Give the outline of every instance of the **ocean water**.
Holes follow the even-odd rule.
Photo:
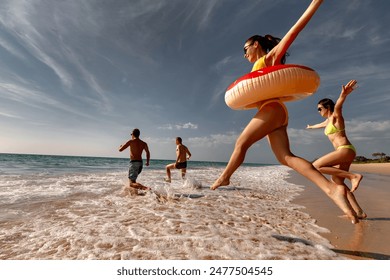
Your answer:
[[[165,165],[171,161],[152,160],[150,167],[145,167],[137,181],[153,188],[153,192],[147,192],[139,196],[126,195],[125,188],[128,184],[127,173],[128,159],[31,155],[0,154],[0,259],[44,259],[111,260],[116,259],[161,260],[224,260],[241,259],[245,260],[266,259],[343,259],[331,250],[332,245],[319,234],[328,230],[317,226],[312,218],[304,212],[302,207],[291,202],[304,188],[287,182],[289,168],[277,165],[244,165],[232,176],[231,186],[212,191],[208,188],[221,173],[226,164],[207,162],[189,162],[186,180],[181,180],[179,171],[173,170],[171,184],[165,182]]]

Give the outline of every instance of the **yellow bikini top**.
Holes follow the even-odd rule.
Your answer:
[[[265,55],[263,56],[255,62],[252,68],[252,71],[250,72],[253,72],[261,69],[267,67],[266,63],[265,62],[265,58],[266,56]]]
[[[339,129],[334,126],[333,123],[329,122],[326,127],[324,131],[325,135],[333,134],[344,131],[346,129]]]

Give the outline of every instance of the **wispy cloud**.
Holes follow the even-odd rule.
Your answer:
[[[84,58],[83,58],[81,53],[77,53],[73,51],[68,48],[67,55],[68,61],[71,62],[81,75],[81,80],[86,83],[87,87],[94,95],[94,97],[98,96],[97,100],[96,98],[92,99],[92,103],[97,104],[102,111],[107,111],[111,110],[112,106],[109,99],[106,95],[106,91],[101,85],[98,78],[93,71],[97,69],[88,69],[85,63],[83,63]]]
[[[9,118],[19,119],[23,119],[22,117],[15,115],[3,112],[0,112],[0,116],[6,117]]]
[[[228,70],[229,68],[232,64],[237,62],[237,59],[232,58],[232,56],[227,56],[225,57],[224,57],[220,60],[215,63],[212,67],[212,69],[216,71],[218,73],[225,73],[227,68]]]
[[[53,98],[48,94],[42,91],[33,84],[25,84],[6,82],[0,82],[0,88],[1,98],[5,98],[15,102],[19,105],[11,110],[19,110],[18,113],[16,114],[9,113],[9,115],[18,116],[22,118],[23,111],[19,111],[24,106],[37,108],[41,110],[58,110],[80,116],[89,119],[94,118],[85,112],[79,111],[75,108],[57,100]],[[34,122],[32,119],[29,121]]]
[[[165,130],[175,130],[190,129],[194,130],[198,129],[198,125],[190,122],[182,124],[166,124],[159,127],[158,128],[158,129]]]
[[[209,101],[208,108],[210,109],[217,103],[221,102],[222,98],[222,95],[224,95],[227,87],[239,77],[235,76],[233,71],[226,72],[226,69],[235,69],[235,65],[242,61],[238,61],[237,59],[230,56],[226,56],[212,65],[211,70],[219,75],[220,77],[215,83],[214,89],[213,89],[210,102]]]
[[[48,105],[50,104],[52,105],[56,103],[55,101],[48,98],[38,90],[25,86],[18,84],[11,83],[5,82],[0,82],[0,91],[2,94],[2,98],[7,97],[7,99],[19,102],[28,105],[34,105],[34,103],[43,103]]]
[[[390,120],[376,121],[353,120],[351,121],[347,121],[346,124],[348,128],[348,135],[352,138],[361,140],[363,139],[368,141],[371,140],[386,139],[390,139]]]
[[[201,14],[200,12],[201,17],[200,18],[198,27],[200,30],[203,29],[207,28],[208,25],[211,19],[215,8],[218,4],[221,1],[219,0],[211,0],[209,1],[205,1],[205,6],[203,7],[201,7]]]
[[[45,71],[45,67],[55,74],[64,88],[64,93],[74,94],[75,83],[80,88],[86,85],[84,92],[95,95],[88,104],[94,104],[104,111],[110,110],[111,106],[106,95],[106,91],[100,83],[100,78],[95,75],[99,68],[93,67],[86,60],[92,56],[88,50],[91,39],[96,38],[103,27],[105,22],[100,22],[98,17],[99,13],[93,10],[93,4],[81,3],[77,1],[57,2],[46,5],[39,1],[27,1],[20,0],[3,3],[7,8],[0,11],[0,22],[29,54],[33,58],[43,64],[36,66],[37,70]],[[19,57],[25,57],[4,39],[0,39],[0,45]]]
[[[4,39],[0,37],[0,46],[6,50],[11,54],[16,57],[22,60],[24,60],[26,58],[24,54],[20,51],[13,45]]]
[[[221,145],[229,145],[234,144],[238,136],[238,134],[234,132],[228,132],[224,134],[212,134],[208,136],[200,137],[192,137],[188,139],[188,142],[194,147],[206,147],[208,148],[217,147]]]
[[[302,129],[288,128],[288,132],[289,138],[291,143],[295,142],[299,143],[303,145],[310,145],[314,143],[318,142],[318,139],[323,138],[323,132],[319,130],[310,130]]]
[[[13,35],[18,42],[34,57],[43,63],[55,73],[66,87],[71,87],[73,83],[73,80],[71,76],[60,63],[58,63],[49,50],[56,48],[49,40],[50,29],[53,23],[47,23],[44,25],[40,21],[41,17],[35,6],[36,2],[19,0],[20,1],[10,1],[2,4],[8,8],[1,10],[0,23],[5,26],[9,33]]]
[[[371,141],[381,139],[390,139],[390,120],[378,121],[356,120],[351,121],[346,121],[346,129],[348,137],[352,142],[356,140],[357,141],[363,140],[366,141]],[[289,128],[288,132],[291,142],[298,142],[301,144],[311,145],[319,142],[317,141],[324,138],[323,129],[314,130],[300,129]]]

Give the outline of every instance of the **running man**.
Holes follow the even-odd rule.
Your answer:
[[[124,144],[119,147],[120,152],[124,151],[128,147],[130,147],[130,161],[128,174],[129,182],[130,193],[133,195],[138,195],[138,190],[150,190],[150,188],[136,182],[138,176],[142,171],[143,165],[142,154],[144,150],[146,153],[146,166],[149,166],[150,156],[149,149],[147,143],[139,139],[140,133],[139,129],[135,128],[131,133],[132,139],[128,141]]]
[[[177,146],[176,151],[177,159],[176,157],[176,162],[168,165],[166,167],[167,179],[166,177],[165,181],[170,183],[171,181],[171,169],[179,169],[181,170],[181,174],[183,179],[185,178],[187,165],[187,160],[189,160],[191,156],[191,154],[189,150],[186,146],[182,144],[182,140],[181,137],[176,137],[176,144]]]

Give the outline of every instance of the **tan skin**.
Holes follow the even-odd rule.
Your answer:
[[[342,131],[333,134],[329,134],[328,138],[336,150],[316,160],[313,165],[323,173],[338,177],[350,179],[352,185],[351,192],[353,192],[357,189],[362,178],[362,175],[349,172],[347,172],[356,155],[354,151],[350,149],[336,149],[340,146],[351,144],[346,135],[345,130],[345,125],[342,111],[342,107],[347,97],[353,90],[357,84],[357,80],[351,80],[347,85],[343,86],[340,96],[336,102],[333,112],[329,109],[320,104],[317,106],[319,114],[326,119],[324,122],[313,125],[308,125],[306,129],[312,129],[325,128],[330,122],[338,129]],[[339,168],[335,168],[336,165],[339,165]]]
[[[352,193],[357,189],[363,177],[361,174],[349,172],[349,169],[356,155],[354,151],[350,149],[337,149],[338,147],[351,144],[346,135],[344,118],[342,112],[342,107],[348,95],[353,91],[357,84],[357,80],[351,80],[347,85],[343,86],[339,97],[335,104],[333,112],[329,109],[320,104],[317,106],[319,114],[326,119],[324,122],[313,125],[308,125],[306,129],[313,129],[324,128],[331,122],[337,129],[342,131],[327,135],[330,141],[336,150],[330,153],[329,153],[314,161],[313,165],[322,173],[332,175],[332,180],[339,184],[344,184],[345,177],[351,181],[351,191],[348,195],[348,199],[359,218],[366,218],[367,216],[356,201],[356,199]]]
[[[144,150],[146,153],[146,166],[149,166],[150,156],[150,154],[147,143],[132,135],[132,139],[128,141],[119,147],[120,152],[124,151],[127,147],[130,147],[130,159],[133,160],[142,160],[142,154]],[[129,186],[132,188],[144,190],[150,190],[150,188],[129,179]]]
[[[171,169],[175,169],[177,164],[183,162],[185,162],[190,159],[191,155],[191,154],[188,148],[184,145],[176,138],[176,143],[177,147],[176,152],[177,157],[176,158],[176,162],[168,165],[166,167],[167,178],[164,180],[171,183]],[[181,170],[181,174],[183,179],[185,178],[186,170],[186,168],[182,168]]]
[[[287,126],[283,126],[287,114],[279,103],[269,103],[261,108],[251,120],[238,138],[233,152],[227,166],[223,172],[210,188],[214,190],[221,186],[226,186],[230,184],[230,178],[237,168],[243,163],[247,150],[255,143],[265,137],[267,137],[272,150],[280,163],[290,167],[310,180],[322,189],[348,217],[352,223],[358,223],[358,219],[355,212],[347,199],[348,188],[343,185],[331,182],[324,177],[312,164],[305,160],[291,153],[287,131]],[[300,18],[281,40],[277,46],[267,53],[258,42],[246,42],[244,46],[246,50],[245,58],[252,64],[265,55],[265,61],[268,66],[281,64],[281,59],[295,39],[308,23],[323,1],[321,0],[313,0],[309,6]]]

